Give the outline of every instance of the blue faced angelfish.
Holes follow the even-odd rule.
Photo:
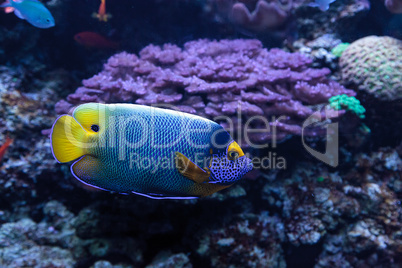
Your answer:
[[[55,122],[52,128],[51,139],[52,152],[56,160],[63,163],[75,160],[71,167],[72,174],[79,180],[88,185],[105,190],[121,193],[133,193],[156,199],[182,199],[208,196],[233,184],[238,181],[253,168],[252,162],[244,153],[240,147],[220,125],[210,120],[194,115],[172,110],[132,104],[110,104],[88,103],[75,108],[71,115],[62,115]]]

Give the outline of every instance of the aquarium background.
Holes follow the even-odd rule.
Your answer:
[[[10,137],[13,142],[0,150],[0,267],[322,267],[402,267],[402,239],[402,160],[401,120],[402,102],[402,15],[401,0],[338,0],[330,4],[328,9],[312,7],[327,1],[290,0],[286,1],[186,0],[106,1],[106,12],[113,16],[105,22],[93,17],[101,2],[97,0],[73,1],[52,0],[43,2],[55,18],[55,27],[40,29],[10,13],[0,13],[0,146]],[[244,104],[243,120],[254,115],[285,116],[285,123],[278,125],[278,140],[273,145],[271,136],[257,135],[253,137],[255,143],[269,144],[268,148],[256,149],[251,146],[244,149],[249,155],[268,159],[266,168],[255,170],[233,186],[208,197],[195,200],[154,200],[136,195],[120,195],[83,186],[71,176],[69,164],[58,164],[51,154],[49,131],[55,119],[76,105],[91,101],[114,103],[119,102],[149,105],[159,102],[180,106],[184,110],[212,119],[220,115],[234,116],[238,102]],[[338,163],[324,161],[313,156],[306,147],[322,153],[332,140],[326,134],[330,124],[339,125]],[[317,111],[322,115],[330,111],[323,123],[306,130],[302,139],[302,123]],[[87,39],[80,43],[75,36],[87,32],[96,33],[104,39]],[[342,43],[352,43],[345,50]]]

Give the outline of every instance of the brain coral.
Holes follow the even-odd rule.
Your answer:
[[[183,48],[170,44],[161,46],[149,45],[140,51],[139,56],[123,52],[112,56],[104,66],[103,71],[89,79],[83,81],[83,87],[79,87],[73,94],[56,104],[56,113],[66,113],[75,105],[90,102],[102,102],[107,103],[120,102],[135,103],[145,105],[166,104],[173,105],[181,111],[200,115],[214,120],[229,128],[228,123],[232,122],[230,129],[237,129],[249,122],[252,129],[267,129],[267,123],[272,131],[252,133],[249,138],[256,143],[270,141],[272,137],[280,140],[290,135],[300,135],[302,131],[302,124],[312,113],[328,103],[328,99],[333,96],[343,94],[354,96],[354,92],[327,78],[330,70],[325,68],[321,69],[310,68],[311,59],[299,53],[289,53],[275,48],[267,51],[258,40],[249,40],[240,39],[215,41],[203,40],[187,42]],[[303,133],[311,138],[326,132],[318,129],[306,129]],[[331,118],[345,112],[343,111],[335,112],[333,109]],[[231,120],[221,119],[224,115]]]
[[[352,43],[343,53],[340,59],[340,63],[343,81],[347,84],[353,84],[362,90],[372,95],[376,98],[385,101],[397,100],[402,98],[402,41],[389,37],[368,36]]]

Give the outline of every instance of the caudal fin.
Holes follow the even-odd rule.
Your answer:
[[[71,161],[76,159],[86,154],[86,148],[89,146],[86,144],[87,138],[87,133],[77,121],[72,117],[68,115],[63,115],[57,119],[52,128],[51,138],[51,142],[52,152],[56,160],[62,163]]]

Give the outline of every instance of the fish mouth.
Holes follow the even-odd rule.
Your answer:
[[[251,159],[244,156],[240,158],[239,159],[240,163],[241,162],[242,169],[241,167],[242,171],[241,173],[242,173],[241,177],[245,175],[246,173],[250,172],[253,168],[253,164]]]

